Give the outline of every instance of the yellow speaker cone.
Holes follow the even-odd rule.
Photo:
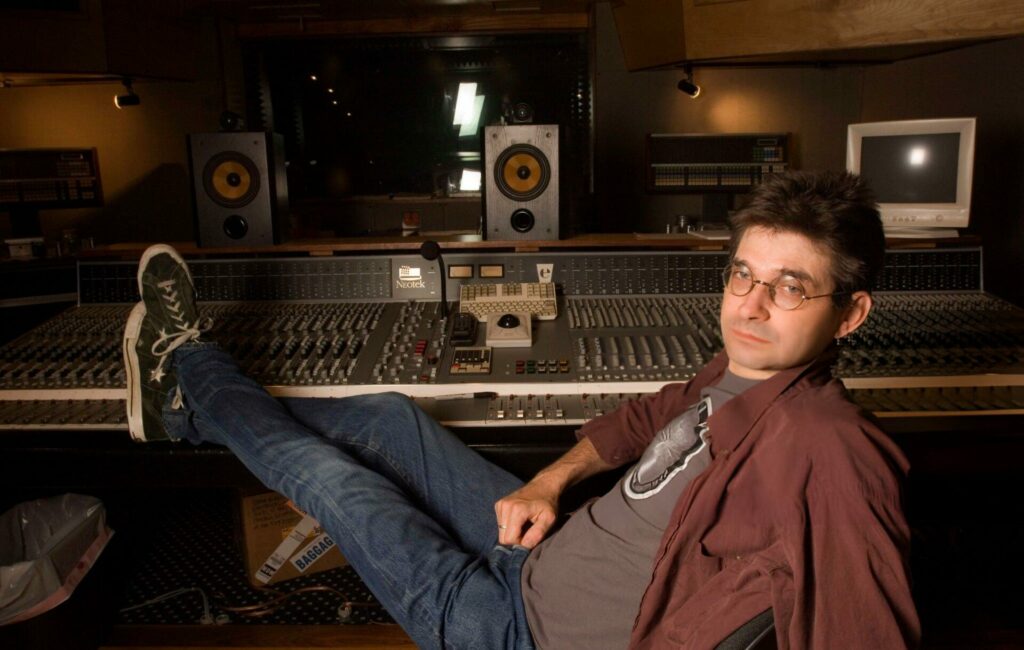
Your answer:
[[[219,163],[212,171],[210,177],[212,188],[221,198],[234,201],[242,198],[249,192],[252,181],[252,177],[247,167],[240,162],[228,160]]]
[[[506,158],[502,171],[502,177],[506,185],[512,192],[525,194],[534,191],[543,178],[541,162],[533,155],[525,152],[520,152]]]

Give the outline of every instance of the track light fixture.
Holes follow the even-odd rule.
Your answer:
[[[685,78],[679,81],[677,85],[679,90],[694,99],[700,95],[701,91],[701,87],[694,82],[692,65],[687,64],[683,68],[685,74]]]
[[[120,109],[131,106],[136,106],[141,103],[141,99],[134,91],[132,87],[132,80],[129,78],[123,78],[122,82],[127,92],[124,94],[114,96],[114,103],[117,108]]]

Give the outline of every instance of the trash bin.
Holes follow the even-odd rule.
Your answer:
[[[44,614],[67,600],[94,564],[113,533],[106,524],[106,513],[102,502],[94,497],[75,494],[66,494],[22,503],[0,515],[0,627]]]

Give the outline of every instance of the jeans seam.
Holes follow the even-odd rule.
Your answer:
[[[322,486],[313,486],[297,481],[299,477],[291,473],[274,469],[259,461],[263,467],[292,480],[295,485],[303,485],[304,489],[310,490],[324,503],[329,503],[332,510],[336,512],[339,519],[347,519],[338,503],[333,496],[326,493],[322,490]],[[362,554],[373,567],[378,576],[385,578],[391,590],[396,593],[400,588],[404,601],[409,593],[406,585],[402,584],[394,578],[390,571],[383,570],[380,564],[376,562],[374,553],[369,552],[362,544],[358,542],[356,537],[351,537],[352,541],[358,545]],[[424,620],[430,621],[434,616],[428,611],[424,610],[422,605],[417,605],[415,613],[416,623],[418,627],[426,629],[435,639],[441,640],[435,626],[425,625]],[[409,609],[405,609],[411,614],[414,613]],[[351,524],[344,524],[350,528]]]
[[[411,476],[403,470],[402,466],[391,455],[387,454],[379,447],[375,447],[366,443],[329,438],[335,445],[344,450],[349,448],[365,450],[377,456],[385,462],[398,477],[402,480],[404,484],[403,488],[407,489],[411,488],[414,482]]]
[[[313,492],[325,503],[329,502],[335,512],[342,513],[340,506],[334,498],[323,493],[320,485],[314,488],[300,481],[301,476],[270,466],[254,455],[247,453],[249,460],[256,463],[268,471],[267,476],[273,475],[290,479],[294,485],[301,485]],[[402,595],[409,595],[406,587],[395,580],[389,571],[384,571],[374,559],[374,554],[370,552],[352,536],[353,543],[358,545],[363,555],[372,566],[378,575],[386,579],[392,591],[398,591],[397,587],[401,587]],[[444,641],[435,626],[424,625],[422,621],[433,619],[431,615],[424,616],[424,612],[420,604],[416,608],[417,625],[421,628],[425,628],[430,635],[440,642]],[[212,423],[226,436],[230,435],[219,422],[207,415],[206,418]],[[222,391],[216,390],[214,395]]]

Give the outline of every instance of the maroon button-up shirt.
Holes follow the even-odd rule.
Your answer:
[[[711,648],[760,612],[773,607],[779,648],[894,648],[917,645],[921,632],[909,585],[909,530],[901,506],[901,482],[909,468],[905,457],[869,416],[850,401],[841,383],[830,376],[831,351],[810,364],[780,372],[727,403],[709,419],[713,463],[681,494],[654,559],[652,579],[640,604],[630,643],[631,648]],[[702,388],[719,380],[729,361],[723,352],[687,384],[675,384],[584,425],[578,435],[589,437],[604,460],[620,466],[639,457],[658,430],[698,399]]]

